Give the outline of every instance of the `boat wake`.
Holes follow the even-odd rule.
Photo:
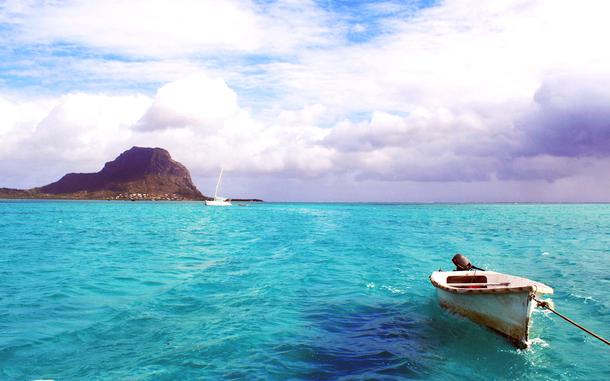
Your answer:
[[[535,338],[530,341],[531,346],[531,350],[532,350],[536,349],[533,347],[540,347],[545,348],[550,346],[546,341],[540,338]]]

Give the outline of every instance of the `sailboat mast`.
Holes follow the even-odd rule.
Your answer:
[[[219,177],[215,191],[214,198],[216,199],[219,186],[221,180],[222,172],[223,174],[223,170],[221,167],[221,172]]]

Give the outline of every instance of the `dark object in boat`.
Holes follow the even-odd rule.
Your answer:
[[[473,266],[468,259],[464,256],[460,254],[456,254],[452,259],[452,261],[456,267],[456,271],[468,271],[472,269],[476,270],[485,271],[483,269]]]

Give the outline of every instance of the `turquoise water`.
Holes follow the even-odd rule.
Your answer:
[[[0,380],[393,380],[490,380],[513,379],[544,380],[596,380],[610,377],[610,348],[549,312],[536,309],[532,319],[532,347],[522,352],[489,330],[442,310],[428,276],[437,269],[452,270],[451,257],[459,251],[479,267],[531,278],[553,287],[556,310],[610,340],[610,205],[414,204],[304,204],[266,203],[222,208],[206,207],[201,203],[34,201],[2,201],[0,205]]]

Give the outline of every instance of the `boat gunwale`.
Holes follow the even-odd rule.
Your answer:
[[[554,292],[552,288],[541,283],[532,281],[526,278],[522,278],[535,284],[525,285],[527,286],[499,286],[489,283],[490,287],[488,288],[482,288],[487,287],[485,283],[480,283],[472,285],[474,288],[462,288],[465,286],[456,287],[441,283],[434,279],[434,274],[440,272],[435,272],[429,276],[432,284],[438,288],[451,293],[462,294],[487,294],[510,293],[530,293],[532,292],[538,294],[553,294]],[[478,275],[481,275],[487,271],[477,272]]]

